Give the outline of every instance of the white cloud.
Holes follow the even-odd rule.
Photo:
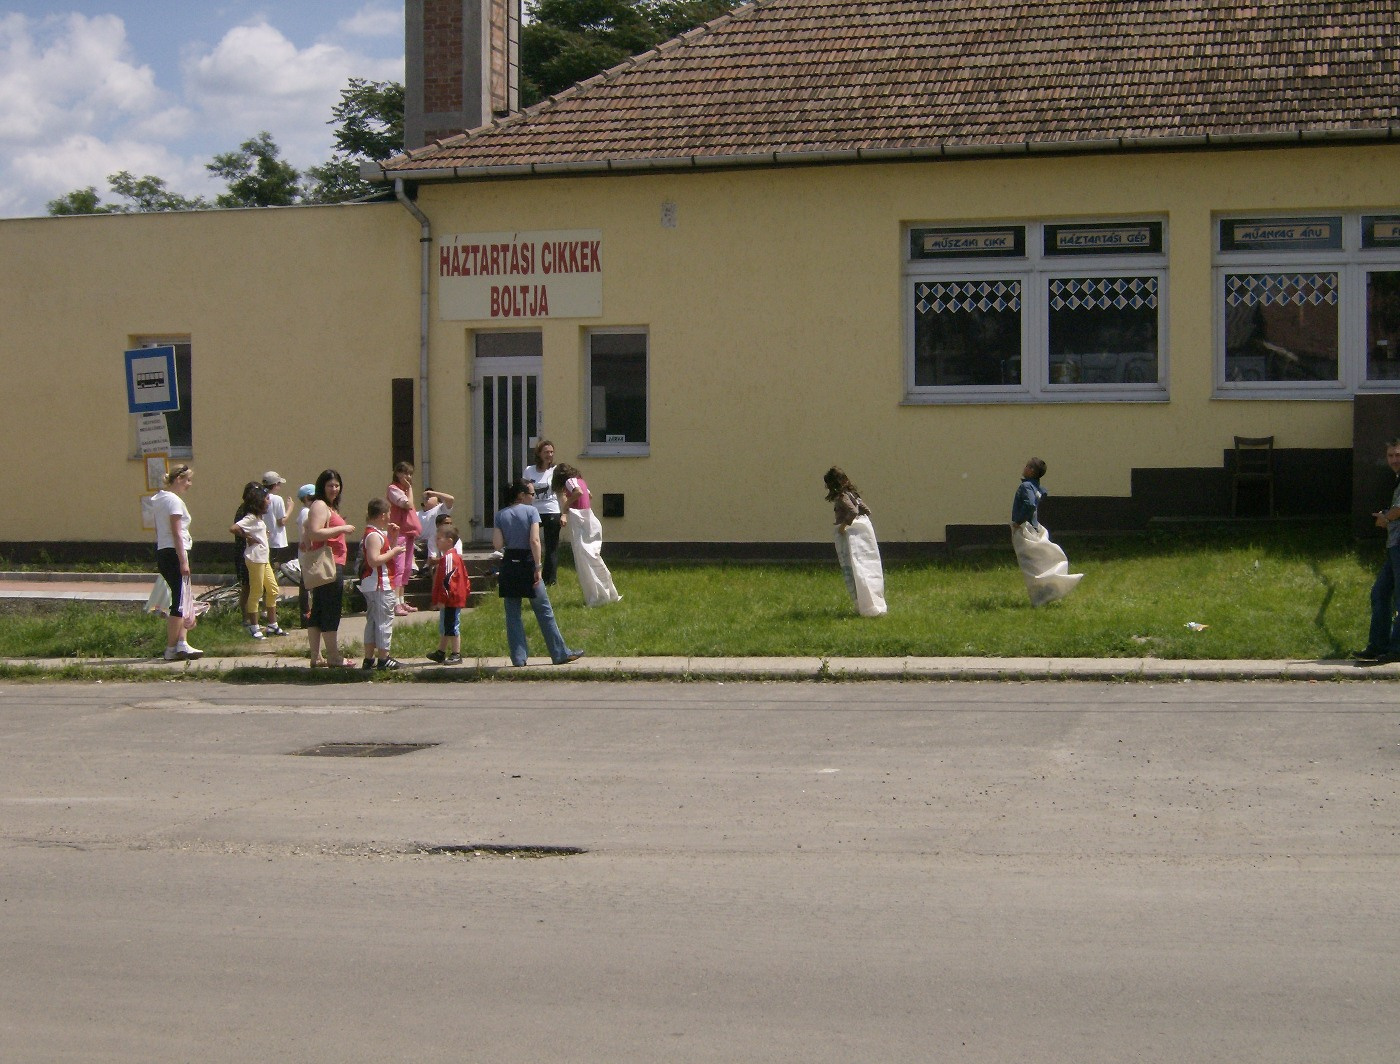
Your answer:
[[[77,134],[21,151],[9,160],[10,177],[26,188],[52,190],[45,193],[46,200],[56,198],[70,190],[93,186],[105,202],[112,199],[107,180],[108,176],[125,169],[138,177],[153,174],[164,179],[168,188],[189,195],[212,195],[221,188],[216,178],[206,172],[202,163],[192,163],[158,144],[133,140],[106,141],[90,134]]]
[[[328,122],[339,95],[352,76],[379,80],[403,77],[400,61],[372,59],[334,44],[320,42],[300,50],[274,27],[262,22],[233,29],[208,53],[188,59],[185,64],[186,97],[216,128],[227,129],[234,139],[229,148],[267,129],[287,159],[299,167],[324,161],[329,155],[333,137]]]
[[[160,96],[151,67],[133,62],[122,19],[108,14],[89,18],[79,14],[35,20],[14,14],[0,17],[0,98],[6,102],[0,113],[0,142],[17,142],[92,129],[96,124],[143,112],[158,105]]]
[[[186,46],[180,66],[182,84],[159,86],[154,68],[135,55],[123,20],[116,16],[0,14],[0,217],[43,214],[47,201],[92,184],[107,199],[107,176],[119,170],[162,177],[173,192],[210,197],[223,189],[204,167],[215,153],[229,151],[267,129],[286,159],[300,169],[326,161],[332,152],[331,111],[349,79],[403,80],[402,52],[389,59],[372,57],[371,50],[402,31],[402,10],[379,0],[369,0],[355,15],[302,49],[264,18],[230,29],[212,46]]]
[[[402,37],[404,30],[404,8],[402,4],[385,6],[370,5],[363,8],[350,18],[341,22],[339,28],[348,35],[366,38]]]

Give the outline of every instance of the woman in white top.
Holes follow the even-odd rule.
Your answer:
[[[201,657],[203,652],[189,645],[186,639],[186,611],[189,607],[190,577],[189,552],[193,543],[189,530],[191,516],[183,497],[192,484],[192,468],[183,464],[167,472],[164,479],[164,488],[152,497],[152,508],[155,518],[157,568],[170,589],[171,602],[167,622],[167,646],[164,653],[165,660],[192,660]]]
[[[557,558],[561,530],[567,519],[562,513],[558,497],[552,485],[555,464],[554,460],[555,448],[550,440],[544,439],[537,443],[533,452],[534,464],[526,467],[522,476],[534,486],[533,504],[540,517],[542,548],[542,580],[545,586],[554,586],[557,576]]]

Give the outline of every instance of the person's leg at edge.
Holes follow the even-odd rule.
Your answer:
[[[1387,656],[1400,656],[1400,545],[1387,548],[1387,567],[1390,573],[1391,593],[1389,611],[1392,622],[1388,635]]]
[[[552,661],[557,664],[565,663],[576,654],[567,645],[558,627],[547,592],[543,586],[537,585],[535,595],[531,602],[534,613],[549,650]]]
[[[542,553],[541,578],[545,586],[553,586],[557,579],[557,558],[561,533],[562,514],[543,514],[541,519]]]
[[[1397,559],[1400,555],[1400,548],[1387,548],[1384,561],[1371,589],[1371,620],[1367,648],[1369,652],[1380,654],[1390,653],[1397,649],[1393,641],[1395,630],[1400,627],[1395,620],[1395,608],[1397,589]]]
[[[521,599],[507,596],[504,600],[507,639],[510,658],[514,666],[525,666],[528,656],[528,644],[524,628],[521,611]]]

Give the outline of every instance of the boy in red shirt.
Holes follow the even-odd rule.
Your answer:
[[[470,592],[470,579],[456,546],[459,538],[455,525],[449,522],[441,522],[436,528],[436,544],[438,555],[433,581],[432,604],[441,608],[439,648],[426,656],[439,664],[457,665],[463,663],[460,651],[460,610],[466,606]]]

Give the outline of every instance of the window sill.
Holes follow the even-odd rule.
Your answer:
[[[644,457],[649,456],[649,443],[608,444],[600,443],[586,445],[579,457],[597,458],[620,457]]]
[[[1352,389],[1336,386],[1292,388],[1266,385],[1258,385],[1253,387],[1224,389],[1218,386],[1212,391],[1211,400],[1270,401],[1320,401],[1343,402],[1351,401],[1359,391],[1373,392],[1387,389],[1372,387],[1360,389]]]
[[[1128,392],[1085,389],[1067,392],[1033,394],[1028,392],[998,393],[983,391],[926,393],[922,392],[908,392],[900,403],[905,406],[985,405],[1033,405],[1131,403],[1166,403],[1170,401],[1169,393],[1164,389]]]

